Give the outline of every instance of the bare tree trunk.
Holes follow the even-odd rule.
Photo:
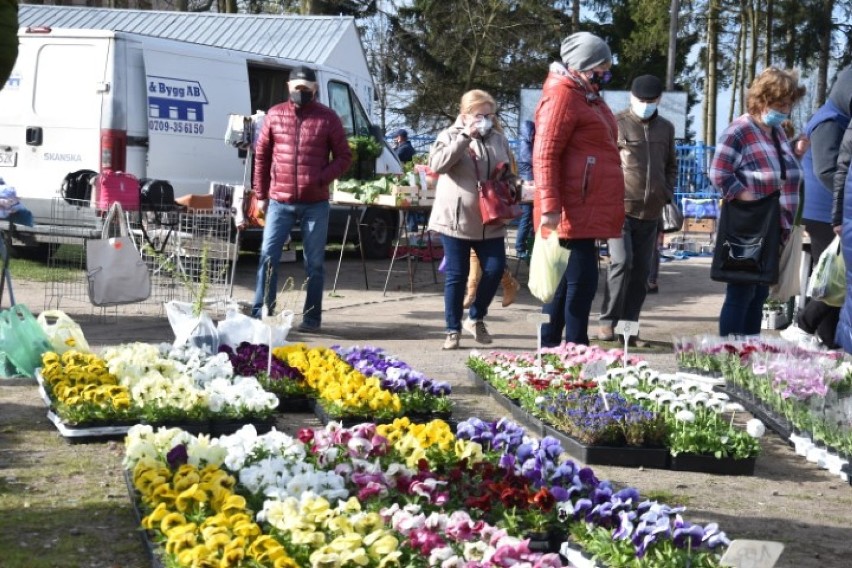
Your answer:
[[[746,26],[742,25],[740,28],[734,59],[734,70],[732,84],[732,89],[730,103],[729,107],[728,122],[732,122],[734,117],[735,107],[737,107],[737,100],[741,90],[741,75],[744,71],[741,66],[742,54],[745,50],[746,32]],[[745,17],[744,2],[740,1],[741,11],[741,20],[744,24]]]
[[[224,10],[226,13],[230,13],[234,14],[238,13],[238,9],[237,0],[224,0]]]
[[[707,90],[706,94],[707,106],[705,125],[705,144],[714,145],[716,138],[716,123],[718,80],[717,74],[719,15],[720,9],[718,0],[710,0],[708,9],[707,38]]]
[[[671,0],[670,13],[670,21],[667,58],[666,85],[666,90],[670,91],[674,91],[674,80],[678,24],[679,8],[680,4],[679,0]]]
[[[827,81],[831,44],[831,35],[833,30],[832,21],[832,17],[833,9],[835,4],[834,0],[826,0],[823,4],[823,12],[821,16],[820,35],[820,50],[818,56],[818,64],[816,90],[814,102],[814,109],[818,108],[825,103],[828,90]]]
[[[749,10],[750,18],[751,22],[750,31],[749,68],[749,72],[747,77],[746,86],[750,86],[756,76],[756,70],[758,55],[758,38],[759,22],[760,0],[751,0],[751,4]]]
[[[764,57],[765,66],[769,68],[772,64],[773,35],[774,17],[774,0],[767,0],[765,26],[766,24],[765,34]]]
[[[742,24],[744,29],[742,50],[740,54],[740,63],[741,73],[739,79],[739,105],[740,113],[744,112],[745,106],[745,96],[747,87],[750,83],[746,80],[749,50],[747,48],[750,35],[754,37],[755,31],[750,24],[750,15],[747,4],[748,0],[743,0],[745,8],[742,18]]]
[[[571,23],[572,33],[580,32],[580,0],[572,0],[572,6]]]

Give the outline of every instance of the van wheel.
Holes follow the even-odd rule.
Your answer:
[[[397,230],[398,214],[393,211],[368,208],[362,219],[361,233],[365,257],[372,259],[385,259],[389,257],[392,243]]]

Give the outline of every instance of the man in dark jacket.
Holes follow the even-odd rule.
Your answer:
[[[624,200],[625,218],[621,238],[609,239],[608,244],[610,259],[600,319],[599,340],[614,340],[614,328],[618,321],[638,321],[647,290],[647,282],[657,238],[659,223],[664,205],[673,198],[677,172],[674,130],[672,123],[658,115],[657,109],[663,90],[662,81],[648,74],[636,78],[631,85],[630,108],[621,112],[616,116],[618,127],[618,142],[625,182]],[[631,338],[631,345],[638,345],[638,340],[635,336]]]
[[[413,146],[409,140],[407,131],[404,129],[398,129],[391,134],[391,136],[394,141],[395,147],[394,145],[395,152],[400,161],[404,163],[411,161],[414,157],[416,152]]]
[[[296,220],[300,222],[307,282],[304,309],[298,330],[307,333],[319,331],[321,327],[325,253],[329,214],[329,185],[347,170],[353,159],[341,120],[334,111],[317,101],[317,83],[314,71],[306,67],[298,67],[291,72],[288,84],[289,100],[271,108],[266,116],[257,141],[254,167],[254,188],[261,210],[265,212],[265,225],[259,263],[252,317],[264,316],[264,305],[269,314],[275,314],[277,287],[277,274],[281,251]]]

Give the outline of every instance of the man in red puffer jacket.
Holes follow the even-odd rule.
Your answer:
[[[352,156],[341,120],[333,110],[316,101],[317,83],[314,71],[306,67],[298,67],[291,72],[288,84],[290,99],[271,108],[265,118],[257,141],[254,168],[254,189],[260,208],[266,215],[252,316],[258,318],[264,315],[264,305],[269,315],[275,313],[278,269],[281,252],[296,221],[300,221],[307,286],[302,321],[297,328],[302,333],[318,332],[321,327],[325,251],[330,207],[329,200],[329,185],[347,170],[351,163]]]

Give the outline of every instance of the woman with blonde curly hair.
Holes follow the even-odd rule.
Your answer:
[[[794,106],[803,96],[807,89],[799,84],[797,72],[770,67],[763,71],[753,82],[747,94],[747,112],[733,121],[719,138],[709,172],[710,180],[726,200],[754,201],[780,191],[780,211],[781,243],[786,242],[789,237],[799,199],[799,186],[803,173],[782,125],[789,117]],[[728,283],[719,321],[720,335],[755,335],[760,334],[763,305],[769,294],[769,285],[760,284]]]
[[[506,225],[484,224],[479,206],[478,182],[491,178],[494,170],[511,165],[513,160],[511,149],[500,125],[495,98],[483,90],[470,90],[463,95],[460,102],[460,112],[452,126],[441,132],[430,149],[428,166],[439,175],[428,229],[441,234],[445,258],[445,307],[446,337],[442,349],[458,349],[462,329],[471,334],[477,343],[490,344],[492,339],[483,321],[503,276],[506,262],[504,241],[506,234]],[[462,321],[467,280],[470,269],[472,251],[478,260],[482,273],[466,319]]]

